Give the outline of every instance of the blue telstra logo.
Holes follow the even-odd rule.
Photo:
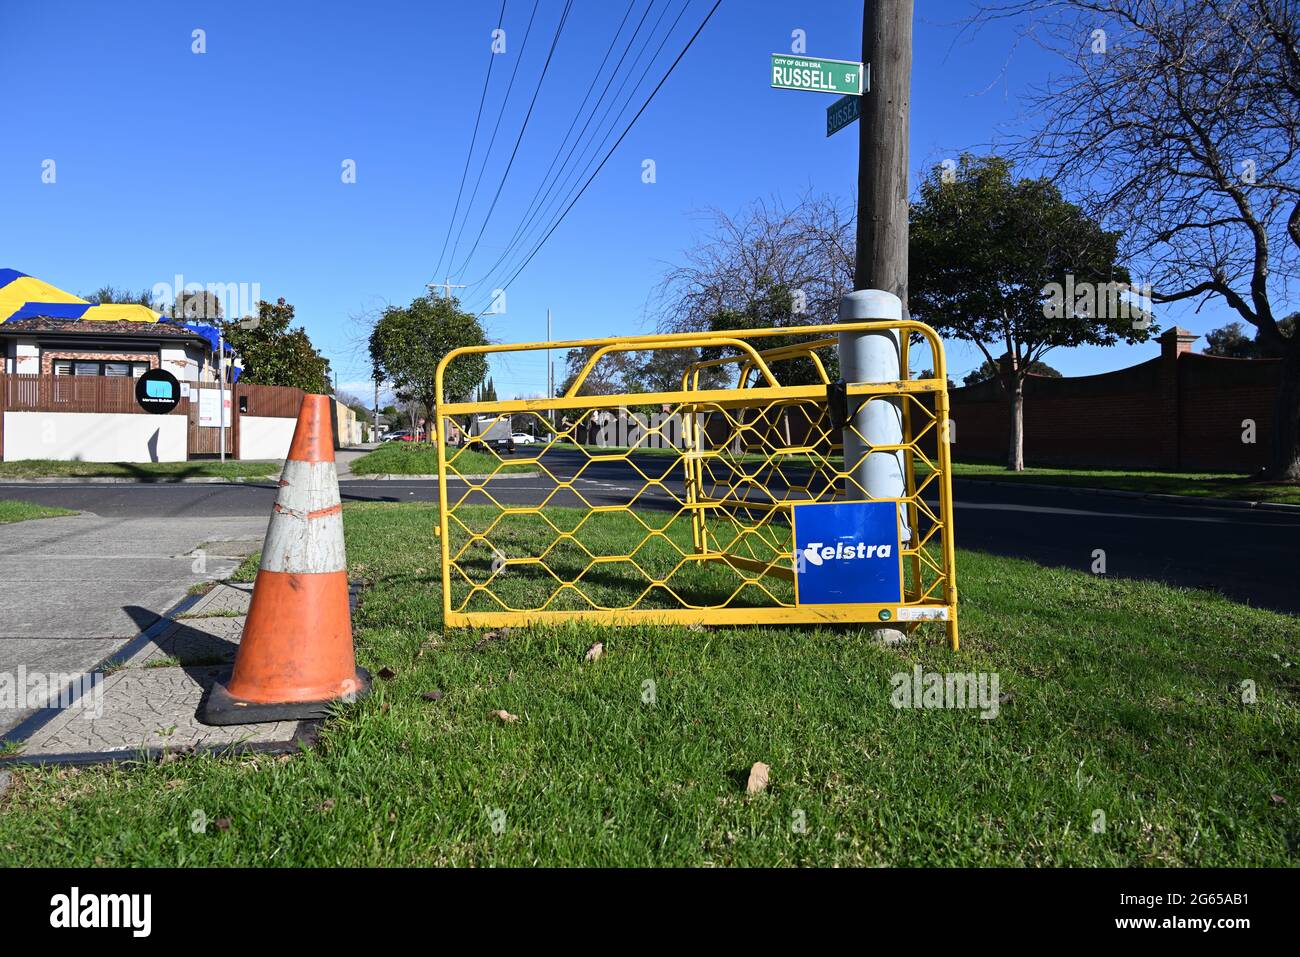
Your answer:
[[[897,504],[891,502],[860,502],[856,503],[814,503],[793,506],[797,604],[863,604],[902,602],[902,576],[899,558],[900,538]]]

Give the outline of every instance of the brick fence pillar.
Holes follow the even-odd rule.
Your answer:
[[[1200,337],[1180,327],[1172,327],[1158,338],[1161,344],[1160,387],[1160,400],[1163,407],[1162,419],[1164,423],[1163,434],[1152,437],[1158,448],[1158,458],[1162,468],[1178,469],[1182,466],[1181,439],[1182,427],[1181,392],[1178,360],[1184,354],[1191,352],[1192,344]]]

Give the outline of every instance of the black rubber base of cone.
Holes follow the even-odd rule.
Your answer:
[[[345,701],[341,698],[307,702],[263,703],[238,699],[230,694],[223,680],[212,685],[200,704],[197,716],[200,722],[207,725],[220,726],[277,722],[282,721],[319,719],[327,717],[334,706]],[[351,701],[358,700],[370,692],[371,678],[365,669],[357,668],[357,677],[360,687]]]

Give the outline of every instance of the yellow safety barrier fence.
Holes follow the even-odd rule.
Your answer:
[[[920,322],[898,321],[708,333],[685,333],[457,349],[444,358],[437,372],[440,396],[446,368],[463,355],[585,350],[589,357],[561,397],[485,402],[442,402],[436,409],[439,479],[439,528],[444,615],[447,626],[496,627],[560,621],[675,624],[872,623],[911,631],[926,622],[943,622],[954,650],[958,636],[946,363],[938,334]],[[928,343],[933,377],[869,384],[832,382],[838,334],[894,333],[904,371],[913,342]],[[611,378],[596,373],[629,353],[648,359],[640,367],[671,372],[679,388],[605,391]],[[901,471],[899,495],[874,498],[860,482],[867,456],[892,456]],[[901,430],[901,442],[872,445],[858,427],[870,403],[885,403]],[[866,450],[853,461],[845,462],[845,434]]]

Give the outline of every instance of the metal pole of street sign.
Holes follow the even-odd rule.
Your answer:
[[[219,427],[220,461],[225,462],[226,429],[225,424],[225,372],[224,349],[224,333],[218,325],[218,405]]]

